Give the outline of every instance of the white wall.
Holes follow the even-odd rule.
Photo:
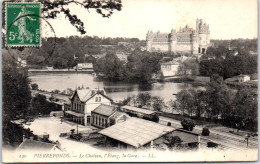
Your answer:
[[[101,104],[104,104],[111,105],[111,101],[102,95],[101,94],[97,94],[89,100],[87,102],[85,106],[85,114],[91,114],[91,110],[92,111]],[[96,98],[101,98],[101,100],[100,101],[96,101]]]

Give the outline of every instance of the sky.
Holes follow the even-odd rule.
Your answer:
[[[72,13],[77,15],[83,22],[88,36],[111,37],[121,37],[145,39],[148,30],[164,32],[169,32],[173,29],[177,29],[186,25],[195,28],[197,18],[201,19],[205,22],[209,24],[211,39],[218,39],[257,38],[257,0],[122,0],[122,4],[123,6],[121,11],[115,11],[110,18],[104,18],[93,10],[88,11],[78,5],[71,4],[69,7]],[[69,22],[70,21],[61,14],[59,17],[54,20],[47,19],[53,28],[57,37],[64,37],[74,35],[82,36]]]

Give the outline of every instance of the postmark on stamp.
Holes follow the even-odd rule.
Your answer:
[[[30,47],[37,46],[41,46],[41,4],[39,3],[11,3],[7,2],[6,5],[6,12],[5,16],[6,26],[6,46],[10,47],[15,46],[13,47],[20,46],[26,46]]]

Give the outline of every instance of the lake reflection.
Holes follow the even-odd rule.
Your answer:
[[[141,90],[138,84],[119,82],[109,82],[100,80],[96,80],[91,74],[86,74],[78,73],[80,74],[72,73],[47,73],[45,74],[33,74],[29,76],[32,83],[37,83],[40,89],[49,91],[56,90],[56,89],[62,91],[68,88],[74,89],[81,86],[85,87],[94,88],[104,88],[107,93],[109,97],[116,101],[122,100],[127,97],[136,95],[142,92],[149,92],[153,96],[158,96],[162,98],[166,101],[174,100],[175,98],[174,94],[175,94],[183,89],[188,88],[193,88],[202,89],[205,87],[195,87],[190,84],[170,82],[162,83],[153,83],[150,90]]]

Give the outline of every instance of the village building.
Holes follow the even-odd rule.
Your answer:
[[[172,137],[178,136],[182,140],[181,144],[186,145],[191,147],[195,147],[199,148],[200,139],[200,135],[195,133],[189,132],[181,129],[177,129],[173,127],[164,125],[150,121],[134,117],[131,117],[125,121],[114,125],[100,131],[99,133],[106,137],[106,144],[113,147],[125,149],[142,149],[159,148],[163,146],[167,147],[167,138]]]
[[[192,131],[188,131],[181,129],[175,129],[175,130],[171,132],[166,134],[155,140],[154,139],[153,146],[153,147],[159,149],[163,150],[167,150],[170,144],[169,141],[174,137],[179,137],[181,141],[179,143],[183,150],[184,149],[199,149],[200,147],[200,135],[196,133],[190,132]]]
[[[180,65],[182,65],[178,62],[174,61],[168,61],[170,62],[161,63],[161,69],[162,75],[163,77],[178,76],[180,72],[179,71]]]
[[[156,113],[156,111],[149,110],[135,107],[134,106],[130,106],[124,105],[126,106],[122,106],[120,109],[121,111],[126,113],[130,115],[131,116],[135,116],[140,118],[144,118],[153,119],[155,117]]]
[[[124,121],[129,118],[131,117],[126,114],[126,113],[121,112],[116,109],[119,107],[110,105],[102,104],[95,109],[91,112],[91,125],[100,128],[105,128],[115,124],[121,121],[121,120]]]
[[[68,100],[64,102],[64,112],[72,110],[71,109],[71,102],[72,101]]]
[[[27,61],[22,59],[19,57],[17,59],[17,64],[20,64],[22,68],[23,67],[26,67],[27,65]]]
[[[132,117],[127,120],[123,122],[114,125],[100,131],[99,133],[105,136],[106,136],[106,141],[107,143],[119,148],[133,149],[149,147],[152,145],[154,140],[174,130],[174,128],[167,126],[162,125],[154,122],[134,117]]]
[[[210,43],[210,34],[209,25],[205,23],[202,19],[197,19],[196,22],[196,29],[187,26],[187,24],[184,28],[180,28],[177,32],[175,29],[172,29],[170,33],[161,33],[160,31],[156,32],[148,31],[147,35],[146,36],[146,50],[150,52],[158,51],[165,52],[171,52],[175,53],[179,52],[181,53],[196,54],[205,54],[207,49],[211,44]]]
[[[80,88],[82,89],[77,89],[74,93],[70,98],[70,106],[69,108],[67,103],[65,109],[66,109],[65,113],[66,119],[75,122],[86,126],[91,124],[91,112],[95,109],[100,105],[102,104],[111,105],[111,104],[113,100],[106,96],[105,90],[103,89],[90,89]]]
[[[238,85],[245,82],[250,81],[250,76],[248,75],[239,75],[237,76],[236,76],[229,78],[225,80],[225,83],[231,85]]]
[[[185,70],[185,73],[183,69],[182,71],[183,63],[184,61],[189,60],[196,60],[192,57],[180,56],[182,57],[175,58],[171,61],[162,63],[160,64],[161,66],[161,72],[163,77],[168,77],[184,75],[191,75],[192,70]]]
[[[76,67],[76,70],[80,70],[93,71],[93,64],[91,63],[78,63]]]
[[[122,53],[116,53],[116,55],[120,61],[122,61],[126,63],[127,63],[128,60],[127,59],[128,56],[126,54]]]
[[[253,88],[257,88],[258,86],[258,80],[252,80],[244,82],[244,84],[242,85],[248,86]]]
[[[57,144],[49,143],[35,140],[31,139],[24,139],[22,143],[20,144],[16,150],[16,152],[24,153],[29,152],[36,152],[34,151],[38,152],[51,153],[60,153],[62,152],[60,148],[59,148]]]

